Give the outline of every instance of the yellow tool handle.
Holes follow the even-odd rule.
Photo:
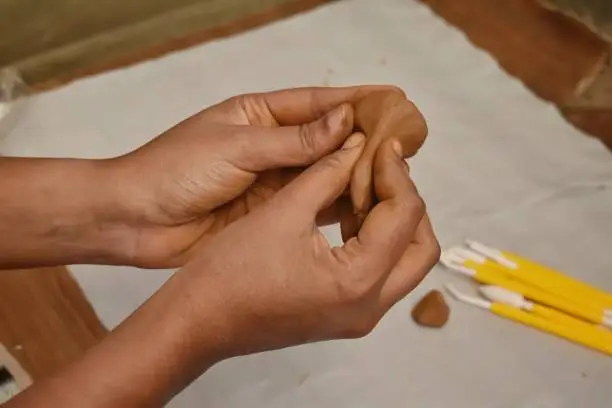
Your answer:
[[[499,303],[493,303],[491,307],[491,311],[498,315],[527,325],[587,347],[597,350],[606,354],[612,356],[612,343],[602,342],[592,336],[584,334],[574,327],[547,320],[516,308]]]
[[[538,288],[507,277],[507,275],[501,274],[494,270],[489,269],[481,265],[471,261],[466,261],[466,266],[476,271],[475,279],[482,283],[500,286],[507,289],[521,294],[525,297],[536,302],[550,306],[574,316],[578,317],[593,323],[599,324],[603,324],[603,310],[594,309],[581,305],[577,305],[559,297],[543,291]]]
[[[519,272],[522,268],[521,274],[527,278],[536,280],[547,286],[555,287],[564,292],[588,300],[602,304],[603,307],[612,309],[612,294],[606,292],[579,280],[568,276],[553,269],[521,257],[515,254],[504,251],[503,255],[512,261],[519,265]]]
[[[532,313],[548,320],[563,324],[581,326],[583,325],[595,327],[591,324],[561,312],[553,308],[548,307],[538,304],[534,304],[532,309],[530,311]]]
[[[561,298],[567,302],[575,304],[576,306],[580,305],[595,310],[600,310],[602,315],[608,307],[606,303],[602,302],[600,298],[585,294],[583,292],[575,291],[573,287],[568,286],[563,279],[558,279],[549,272],[543,274],[534,269],[530,269],[525,267],[514,270],[509,269],[492,261],[487,260],[483,266],[494,270],[511,279],[522,282],[531,286],[536,287],[542,291]],[[565,278],[565,276],[557,272],[553,272]]]
[[[552,308],[537,304],[534,304],[530,312],[533,314],[550,321],[566,325],[573,326],[587,334],[591,335],[596,338],[608,344],[612,344],[612,331],[602,327],[596,326],[583,320],[578,319]]]

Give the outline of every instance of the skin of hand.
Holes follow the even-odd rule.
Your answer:
[[[128,196],[135,198],[128,207],[133,209],[131,227],[139,232],[130,263],[143,267],[172,267],[182,265],[209,238],[271,197],[304,168],[337,148],[352,132],[354,126],[352,105],[369,93],[383,91],[387,93],[404,95],[398,88],[387,86],[362,86],[345,88],[304,88],[238,96],[206,109],[166,132],[134,152],[115,160],[114,165],[127,186]],[[337,222],[342,208],[347,208],[347,201],[340,200],[323,210],[319,217],[320,224]]]
[[[264,202],[306,167],[340,146],[353,130],[353,105],[369,93],[381,91],[402,92],[391,86],[358,86],[345,88],[306,88],[237,96],[202,111],[133,152],[114,159],[98,160],[15,158],[0,158],[0,268],[19,268],[80,263],[117,264],[156,268],[181,266],[211,237]],[[346,198],[331,205],[318,216],[321,223],[337,222],[342,207],[350,208]]]
[[[391,143],[382,144],[373,162],[374,188],[378,199],[357,234],[341,247],[331,247],[317,228],[316,216],[338,199],[348,185],[352,171],[364,148],[364,136],[356,133],[346,141],[342,148],[313,165],[265,202],[212,237],[193,259],[104,341],[63,372],[40,383],[10,401],[6,408],[47,407],[160,407],[209,367],[222,360],[240,355],[324,340],[361,337],[369,333],[391,306],[412,290],[437,261],[440,250],[427,216],[423,202],[409,177],[407,167],[401,155],[401,147]]]

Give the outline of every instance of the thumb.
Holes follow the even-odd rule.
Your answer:
[[[239,136],[239,145],[246,148],[235,149],[237,163],[237,167],[253,172],[259,172],[279,168],[308,166],[325,156],[339,147],[351,133],[353,128],[353,111],[351,105],[343,104],[330,111],[318,120],[297,126],[289,126],[273,128],[251,127]]]
[[[342,194],[349,182],[353,168],[360,156],[364,146],[365,136],[361,133],[355,133],[348,138],[340,149],[319,161],[305,171],[278,193],[278,199],[296,201],[300,204],[301,209],[306,208],[315,217],[321,211],[329,207]]]

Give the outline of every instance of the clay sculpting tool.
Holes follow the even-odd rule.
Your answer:
[[[483,284],[490,285],[500,286],[511,291],[520,293],[531,300],[557,309],[571,315],[596,324],[612,328],[612,320],[605,315],[601,309],[591,307],[577,304],[557,296],[538,287],[530,285],[523,281],[516,280],[497,270],[484,267],[482,264],[461,258],[450,252],[445,251],[442,255],[440,261],[444,266],[451,270],[469,277]]]
[[[612,332],[602,327],[591,324],[563,313],[555,309],[529,301],[522,294],[508,290],[498,286],[484,285],[479,287],[479,291],[483,297],[492,302],[500,303],[530,312],[532,314],[553,322],[571,326],[587,335],[605,344],[612,344]]]
[[[530,281],[535,285],[548,288],[552,291],[560,293],[570,294],[577,299],[581,299],[586,302],[596,302],[606,309],[605,314],[612,316],[612,294],[574,278],[568,276],[556,270],[519,256],[515,254],[485,245],[479,242],[472,240],[466,240],[466,245],[474,251],[492,260],[501,266],[521,277]]]
[[[578,344],[597,350],[608,355],[612,355],[612,344],[604,344],[594,337],[587,335],[571,326],[548,320],[511,306],[500,303],[488,301],[479,297],[471,296],[464,294],[459,291],[452,285],[448,284],[446,287],[448,291],[453,297],[462,302],[468,304],[490,311],[497,315],[523,324],[557,336]]]

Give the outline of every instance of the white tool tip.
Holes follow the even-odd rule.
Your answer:
[[[456,299],[464,303],[471,304],[471,305],[485,309],[490,309],[492,305],[491,302],[485,300],[481,298],[467,295],[462,293],[458,290],[451,284],[446,284],[445,287],[448,292]]]
[[[514,262],[505,257],[502,252],[498,249],[491,247],[474,240],[470,239],[466,239],[465,242],[468,247],[472,250],[476,252],[481,255],[491,259],[501,265],[511,269],[517,269],[518,265]]]
[[[475,251],[468,249],[460,247],[454,247],[449,250],[455,255],[463,258],[466,260],[470,260],[480,264],[485,264],[487,257],[483,256]]]
[[[499,286],[489,285],[484,285],[479,287],[479,291],[484,297],[493,302],[501,303],[518,308],[525,308],[529,306],[528,303],[521,294]]]
[[[457,257],[453,254],[448,252],[449,251],[444,251],[441,256],[439,262],[448,269],[462,274],[470,277],[474,277],[476,273],[475,271],[467,267],[463,266],[463,260]]]

